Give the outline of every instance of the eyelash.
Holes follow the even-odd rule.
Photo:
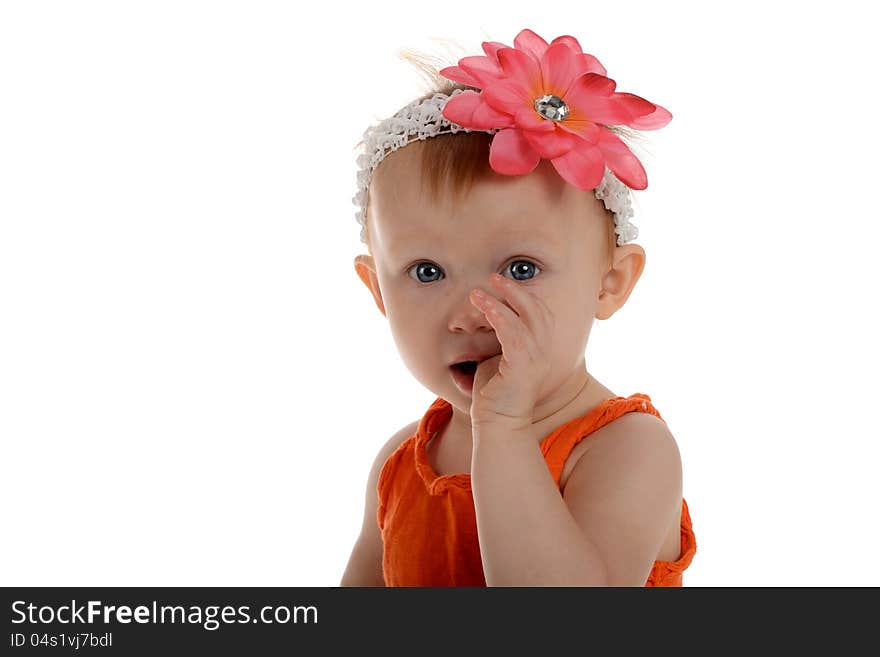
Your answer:
[[[512,280],[523,282],[529,281],[534,279],[542,269],[539,265],[531,260],[524,258],[518,258],[511,261],[505,268],[505,270],[515,264],[523,262],[529,263],[535,267],[536,271],[535,275],[528,279],[517,279],[513,278]],[[438,270],[442,272],[442,269],[434,263],[430,261],[420,261],[415,263],[407,269],[407,274],[417,282],[423,285],[427,285],[437,281],[420,281],[417,276],[410,273],[422,264],[430,264],[436,266]]]

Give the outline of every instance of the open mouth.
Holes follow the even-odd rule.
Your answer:
[[[478,364],[477,361],[464,361],[450,366],[453,378],[457,386],[465,393],[471,393],[473,388],[476,369]]]
[[[475,373],[478,365],[477,361],[466,361],[454,364],[451,367],[465,374],[473,376]]]

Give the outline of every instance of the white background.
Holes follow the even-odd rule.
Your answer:
[[[355,147],[365,128],[423,92],[422,78],[396,54],[405,47],[445,57],[440,39],[451,39],[479,55],[483,39],[508,43],[526,26],[548,39],[569,33],[604,64],[621,89],[668,107],[675,119],[650,137],[649,188],[637,195],[636,219],[648,266],[624,309],[595,327],[587,352],[588,369],[619,395],[647,392],[677,438],[684,463],[684,483],[699,550],[684,579],[688,586],[880,585],[878,513],[877,337],[877,35],[862,3],[718,3],[457,1],[426,3],[162,2],[3,2],[0,14],[0,585],[176,585],[337,586],[361,522],[367,472],[377,450],[395,430],[421,416],[435,397],[402,364],[385,321],[353,270],[354,255],[365,252],[354,217]]]

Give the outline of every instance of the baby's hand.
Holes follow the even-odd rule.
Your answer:
[[[540,388],[550,371],[550,356],[547,348],[554,334],[555,318],[544,302],[513,280],[494,274],[489,279],[497,297],[475,289],[470,297],[472,303],[483,312],[495,331],[503,353],[478,364],[472,391],[471,422],[474,428],[498,425],[508,430],[527,429],[531,424]]]

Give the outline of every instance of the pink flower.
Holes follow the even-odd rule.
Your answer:
[[[606,125],[619,125],[648,130],[664,127],[673,118],[667,110],[636,95],[615,91],[616,83],[607,77],[605,69],[594,56],[583,53],[578,41],[573,36],[559,36],[549,44],[532,30],[524,29],[515,37],[513,49],[498,42],[482,42],[485,55],[460,58],[457,66],[446,67],[440,71],[446,78],[481,90],[467,90],[450,99],[443,109],[443,117],[466,128],[482,130],[500,128],[492,140],[489,161],[493,170],[504,175],[521,175],[533,171],[542,158],[549,159],[562,178],[582,190],[592,190],[600,184],[606,166],[630,189],[647,188],[647,177],[641,162]]]

